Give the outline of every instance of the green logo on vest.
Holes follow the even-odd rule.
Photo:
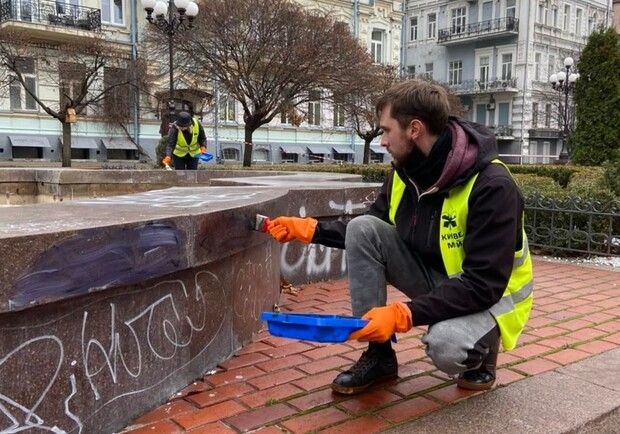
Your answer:
[[[457,226],[456,221],[456,215],[451,215],[445,214],[440,217],[444,220],[443,227],[446,228],[454,228]]]

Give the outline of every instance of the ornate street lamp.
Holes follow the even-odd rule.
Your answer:
[[[559,102],[558,117],[558,126],[561,132],[560,135],[562,145],[558,160],[559,165],[568,163],[569,157],[566,147],[569,135],[568,104],[569,93],[574,90],[575,83],[580,75],[571,71],[574,61],[572,57],[568,57],[564,59],[565,71],[561,71],[550,76],[549,80],[554,90],[558,91]],[[564,107],[561,102],[562,94],[564,97]]]
[[[146,20],[155,26],[166,34],[168,38],[169,60],[169,97],[168,106],[170,113],[170,121],[174,121],[175,111],[175,107],[173,77],[173,43],[174,35],[181,31],[185,31],[193,27],[193,21],[199,11],[198,5],[194,2],[190,0],[169,0],[166,2],[162,0],[141,0],[143,7],[147,14]]]

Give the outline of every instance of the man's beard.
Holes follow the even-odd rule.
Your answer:
[[[394,165],[399,168],[407,168],[413,161],[424,157],[424,155],[419,151],[418,147],[413,140],[407,139],[408,144],[407,148],[408,150],[406,154],[396,157],[392,156]]]

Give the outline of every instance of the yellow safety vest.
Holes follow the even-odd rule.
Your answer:
[[[189,154],[193,157],[200,153],[200,147],[198,143],[199,129],[199,125],[196,119],[192,119],[192,138],[190,144],[188,145],[186,140],[182,131],[178,130],[177,140],[173,154],[180,158],[182,158]]]
[[[515,251],[512,271],[506,288],[501,299],[489,309],[498,324],[504,349],[509,350],[514,348],[523,329],[529,317],[533,301],[533,282],[532,261],[530,256],[526,234],[522,223],[523,242],[521,250]],[[468,200],[478,175],[474,174],[465,184],[454,187],[449,190],[448,196],[443,201],[439,234],[439,243],[443,263],[449,278],[459,278],[463,271],[462,266],[465,256],[463,244],[466,230],[468,211]],[[393,176],[390,201],[389,218],[391,223],[395,224],[396,212],[401,201],[405,190],[405,184],[395,171]],[[493,160],[492,163],[501,164],[506,167],[500,160]]]

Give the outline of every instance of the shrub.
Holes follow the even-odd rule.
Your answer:
[[[156,160],[155,164],[158,165],[155,167],[163,167],[162,160],[164,157],[167,144],[167,137],[162,137],[159,142],[156,148]]]

